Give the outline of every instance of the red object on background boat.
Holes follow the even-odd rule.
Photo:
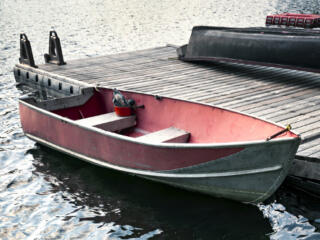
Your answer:
[[[281,13],[283,14],[268,15],[266,18],[266,25],[275,25],[290,26],[306,28],[313,28],[320,27],[320,15],[312,14],[301,14],[285,13]]]

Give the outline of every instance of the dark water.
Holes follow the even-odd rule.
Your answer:
[[[32,45],[36,63],[43,62],[42,54],[47,51],[49,30],[56,29],[61,39],[66,60],[153,47],[170,43],[179,45],[187,42],[192,25],[247,26],[263,26],[266,14],[288,11],[311,13],[318,13],[320,5],[319,1],[233,0],[195,1],[189,0],[165,1],[129,0],[72,1],[0,0],[0,206],[0,239],[320,239],[320,200],[283,187],[266,203],[256,206],[246,205],[222,199],[217,199],[172,188],[90,165],[40,146],[24,137],[19,121],[17,100],[23,93],[15,88],[12,67],[18,62],[19,46],[18,41],[20,32],[26,32]]]

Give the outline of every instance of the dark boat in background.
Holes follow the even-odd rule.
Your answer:
[[[236,28],[216,27],[198,26],[193,28],[189,43],[177,49],[179,59],[186,61],[214,61],[235,62],[249,64],[261,65],[302,70],[316,72],[320,72],[320,31],[290,28]]]

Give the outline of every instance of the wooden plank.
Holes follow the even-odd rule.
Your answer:
[[[320,115],[314,116],[304,115],[307,117],[302,121],[294,122],[291,124],[294,130],[300,131],[299,130],[299,128],[310,125],[311,124],[315,123],[319,123],[320,119]]]
[[[243,85],[244,81],[241,81],[241,77],[238,82],[240,86],[243,86],[243,88],[235,88],[236,84],[232,83],[231,86],[225,86],[230,88],[231,90],[225,92],[214,98],[216,100],[221,100],[225,101],[226,98],[234,97],[238,97],[239,98],[244,99],[248,96],[257,95],[255,94],[260,93],[265,92],[263,93],[271,92],[268,90],[276,91],[280,89],[284,89],[286,84],[286,83],[290,82],[291,85],[294,81],[288,79],[284,81],[277,83],[272,83],[264,82],[260,80],[249,80],[250,85]],[[206,101],[210,101],[212,99],[208,98],[204,100]],[[216,103],[219,104],[219,102]]]
[[[115,114],[115,112],[110,112],[112,113],[108,113],[95,116],[74,121],[81,125],[88,126],[92,126],[100,128],[107,131],[117,131],[125,129],[131,127],[135,126],[136,122],[135,118],[136,119],[135,115],[133,115],[126,117],[120,117]]]
[[[283,80],[281,81],[277,81],[279,82],[275,83],[276,84],[283,88],[288,88],[288,85],[290,89],[295,89],[300,87],[298,83],[300,82],[301,84],[301,79],[299,78],[297,79],[288,79],[284,81]],[[274,84],[274,83],[271,83],[267,82],[267,84]],[[295,87],[293,84],[294,82],[296,85]],[[257,80],[261,81],[260,79]],[[284,83],[289,83],[287,84]],[[304,85],[306,84],[305,82]],[[310,86],[310,83],[309,84]]]
[[[305,150],[315,146],[320,145],[320,138],[317,138],[312,141],[307,141],[306,143],[304,139],[302,142],[302,144],[300,144],[297,155],[302,155],[299,153]]]
[[[313,112],[318,112],[320,106],[316,106],[305,108],[302,106],[303,107],[298,107],[294,109],[292,109],[291,113],[285,114],[286,115],[279,114],[277,115],[272,117],[273,121],[280,122],[286,121],[290,121],[293,123],[296,121],[292,120],[302,115],[308,115]]]
[[[78,69],[84,67],[96,65],[95,66],[102,64],[108,59],[108,61],[112,61],[112,59],[106,56],[105,56],[102,58],[97,57],[92,59],[88,58],[79,60],[67,61],[67,64],[65,65],[59,66],[52,64],[47,64],[39,65],[39,68],[44,70],[53,71],[65,71],[73,69]]]
[[[305,88],[306,89],[288,88],[284,88],[280,90],[282,91],[272,92],[273,91],[253,94],[253,95],[244,99],[237,98],[231,102],[227,102],[222,106],[238,109],[242,111],[244,111],[253,107],[260,106],[272,103],[276,101],[287,99],[294,97],[296,97],[313,92],[313,91],[314,90]]]
[[[207,86],[211,86],[213,90],[217,91],[218,89],[227,88],[228,82],[229,81],[234,81],[234,79],[228,79],[228,76],[226,75],[212,76],[208,75],[208,72],[199,72],[195,74],[193,73],[189,74],[187,79],[184,75],[176,76],[174,76],[164,80],[168,82],[173,82],[182,86],[183,87],[194,87],[199,90],[203,89],[208,90]],[[242,84],[240,85],[241,84],[238,85],[242,86]],[[202,76],[205,75],[205,77]]]
[[[305,124],[299,127],[295,127],[295,131],[300,132],[298,133],[303,134],[312,130],[317,129],[319,130],[319,123],[318,121],[314,121],[314,119],[311,120],[313,120],[312,122],[310,121],[309,123],[305,123]]]
[[[303,134],[303,137],[306,139],[311,139],[313,140],[320,137],[320,132],[318,128],[314,129],[308,131]]]
[[[185,131],[174,127],[164,129],[154,132],[139,137],[136,139],[144,142],[157,143],[183,143],[187,142],[191,134]]]
[[[278,106],[275,105],[274,107],[270,106],[271,108],[272,109],[263,110],[265,111],[254,112],[255,115],[268,117],[269,118],[277,117],[282,115],[287,116],[288,113],[299,112],[302,114],[305,113],[305,110],[307,110],[306,112],[312,111],[317,109],[317,104],[314,104],[306,101],[306,99],[303,99],[300,101],[299,102],[297,98],[297,101],[292,100],[291,103],[287,103],[286,105],[280,106],[282,105]],[[304,112],[300,112],[300,109],[303,109]]]
[[[244,107],[246,109],[241,109],[243,110],[250,109],[250,106],[255,107],[258,105],[259,106],[264,103],[262,102],[271,98],[274,99],[274,95],[275,96],[287,95],[290,91],[294,91],[296,89],[286,89],[281,87],[279,88],[271,88],[261,89],[251,92],[247,93],[249,94],[244,94],[244,96],[235,94],[236,95],[229,96],[229,100],[226,101],[225,98],[220,98],[214,103],[218,104],[222,104],[227,107],[238,108]],[[207,102],[211,99],[207,99],[205,101]]]
[[[312,92],[310,93],[297,98],[292,98],[280,100],[281,101],[270,103],[272,104],[265,105],[247,110],[245,111],[248,113],[253,114],[258,113],[263,111],[266,113],[270,112],[277,111],[281,110],[281,108],[288,108],[290,105],[292,108],[292,103],[296,103],[296,107],[299,104],[306,104],[310,105],[311,104],[315,104],[319,99],[320,101],[320,96],[319,96],[314,92]]]
[[[131,72],[130,74],[131,76],[135,74]],[[161,71],[159,72],[163,74],[163,71]],[[175,76],[177,75],[176,73]],[[161,77],[162,77],[162,76],[161,75]],[[136,81],[135,80],[135,82],[136,82]]]
[[[152,49],[126,53],[118,53],[110,55],[105,56],[101,56],[89,58],[70,60],[67,61],[67,65],[59,66],[51,64],[47,64],[39,65],[39,68],[50,71],[66,69],[78,69],[86,66],[87,67],[94,65],[95,66],[99,65],[104,64],[107,62],[112,62],[116,63],[122,60],[124,61],[131,58],[147,58],[142,54],[148,54],[153,53],[155,54],[161,52],[172,52],[171,47],[159,47],[160,48],[156,48]]]
[[[131,75],[134,75],[132,72]],[[162,73],[163,73],[163,72],[162,71]],[[175,76],[176,76],[176,75],[175,74]],[[162,77],[162,76],[161,75],[161,77]],[[135,80],[135,82],[136,82],[136,81]],[[125,83],[124,82],[124,84],[125,84]]]
[[[308,157],[310,157],[320,160],[320,148],[316,149],[313,149],[313,153]],[[320,162],[318,162],[318,166],[320,166]],[[320,171],[317,172],[320,173]],[[320,178],[319,179],[320,181]]]
[[[319,152],[320,150],[319,145],[314,145],[316,146],[313,146],[309,148],[305,149],[301,151],[299,151],[299,155],[309,157],[316,152]]]
[[[213,81],[217,79],[216,78],[212,79],[204,78],[207,80],[205,81],[199,82],[192,79],[186,80],[181,83],[180,84],[177,80],[176,85],[179,86],[180,86],[180,88],[184,88],[186,87],[190,88],[194,86],[196,90],[200,91],[203,87],[206,90],[208,90],[205,83],[209,83],[207,85],[216,90],[218,87],[219,89],[219,84],[224,81],[216,82]],[[167,82],[172,82],[173,78],[168,78],[170,79],[164,79],[165,82],[166,80],[166,84],[162,84],[163,86],[162,88],[167,92],[168,89],[164,87],[168,86]],[[181,92],[184,98],[185,97],[188,95],[181,91]],[[226,84],[222,83],[222,87],[227,87]],[[172,93],[172,90],[176,90],[174,89],[172,89],[170,85],[170,93]],[[179,87],[175,87],[177,88],[177,91],[175,92],[179,93],[180,91],[179,92]],[[148,91],[148,88],[147,88],[142,89]],[[197,93],[194,91],[192,91],[192,94]],[[159,94],[161,94],[161,90],[159,90]],[[153,88],[153,86],[150,86],[150,88]],[[215,86],[213,86],[211,85],[215,84]],[[201,88],[200,88],[197,86],[201,86]],[[178,79],[174,79],[175,81]],[[173,77],[176,78],[176,76]],[[196,79],[199,80],[199,78]]]
[[[170,71],[164,72],[165,71],[160,71],[156,69],[154,69],[151,71],[147,71],[147,69],[139,70],[135,70],[131,71],[125,70],[117,69],[119,73],[119,78],[121,78],[121,74],[127,74],[129,76],[142,76],[140,77],[147,76],[153,76],[162,75],[168,73],[170,73]],[[107,72],[105,73],[101,73],[102,77],[103,75],[108,77],[111,75]],[[122,79],[125,81],[129,80],[128,79],[128,77],[126,80]],[[171,73],[172,75],[172,72]]]
[[[248,102],[249,99],[251,104],[254,103],[259,102],[263,103],[264,102],[260,101],[261,98],[265,100],[265,96],[266,97],[274,99],[275,96],[279,96],[286,95],[297,92],[303,90],[311,92],[315,91],[309,87],[311,86],[315,86],[309,83],[306,83],[304,87],[288,86],[285,85],[287,84],[279,85],[278,88],[272,89],[265,91],[261,90],[263,91],[258,90],[256,94],[252,95],[250,95],[242,99],[239,97],[231,102],[228,103],[228,105],[232,105],[235,107],[241,106],[244,103]]]

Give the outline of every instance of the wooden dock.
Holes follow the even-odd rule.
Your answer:
[[[312,163],[320,160],[320,74],[292,70],[267,67],[225,63],[189,63],[178,60],[175,46],[166,46],[152,49],[138,51],[70,61],[66,60],[68,65],[59,66],[51,64],[39,65],[38,69],[31,69],[34,73],[71,82],[130,90],[171,97],[179,98],[207,103],[237,110],[282,124],[292,124],[293,130],[302,135],[303,141],[297,153],[297,159],[312,159]],[[18,64],[17,68],[25,68],[24,65]]]

